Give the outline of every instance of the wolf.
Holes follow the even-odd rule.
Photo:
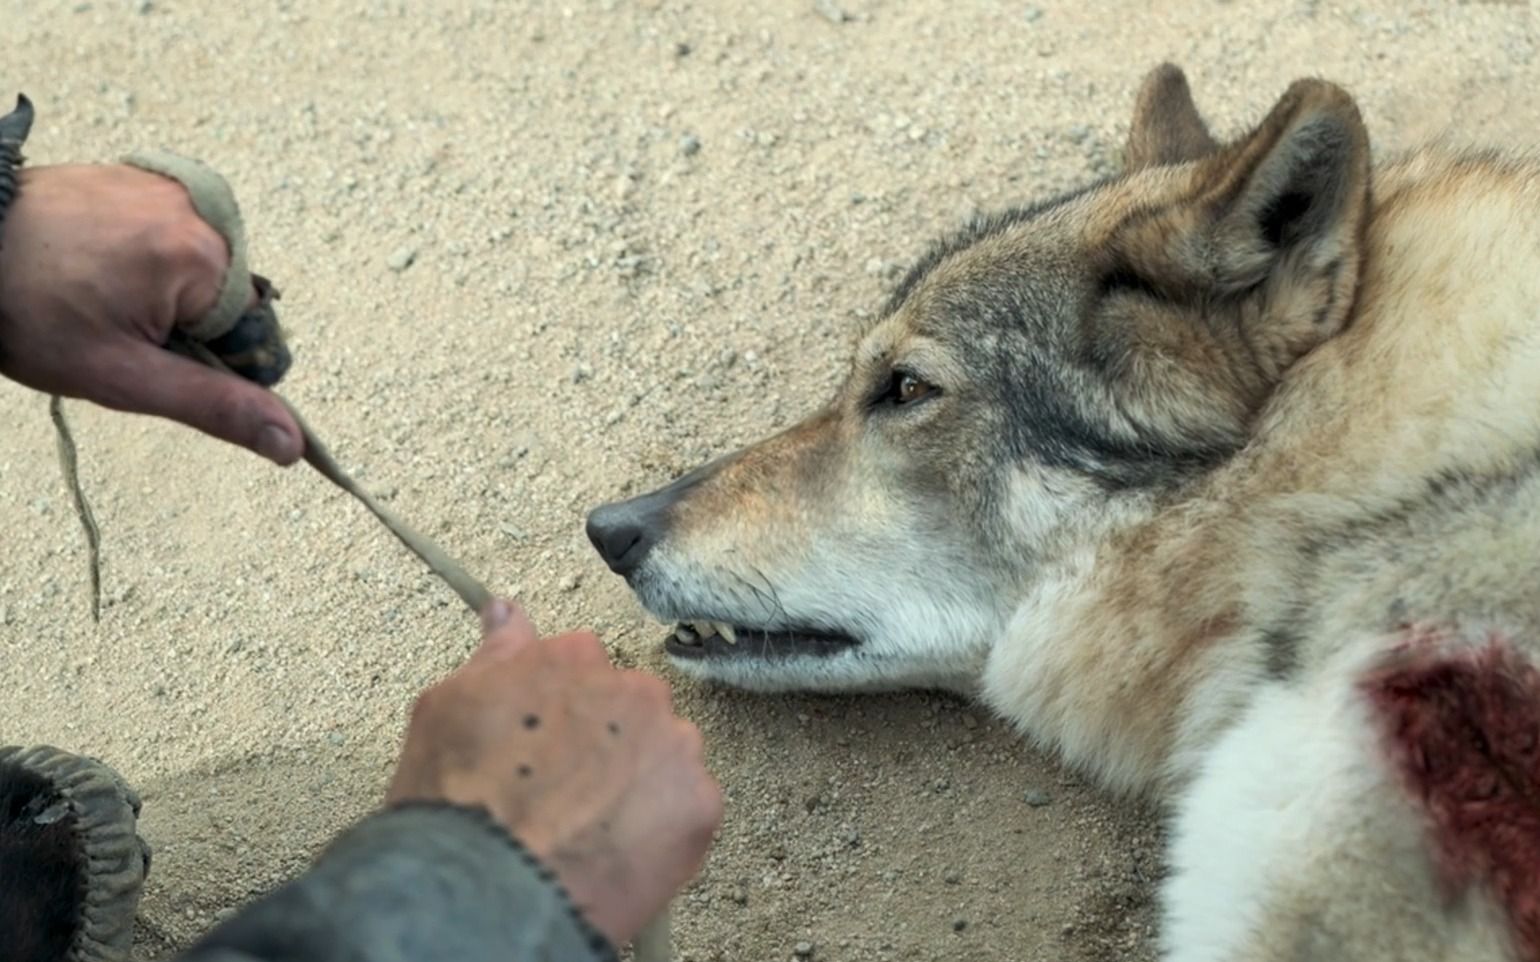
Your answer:
[[[1515,962],[1540,959],[1540,162],[1517,153],[1436,143],[1379,157],[1351,94],[1323,78],[1296,80],[1252,129],[1222,143],[1209,131],[1180,67],[1162,63],[1139,85],[1121,172],[1063,196],[978,219],[923,254],[858,339],[845,383],[828,403],[791,429],[700,467],[657,491],[592,510],[586,530],[599,553],[655,617],[679,624],[664,643],[670,662],[686,675],[747,690],[836,692],[942,687],[972,696],[1113,791],[1153,797],[1171,817],[1160,952],[1170,962],[1279,962],[1283,960]]]

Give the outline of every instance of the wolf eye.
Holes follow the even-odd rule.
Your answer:
[[[888,397],[893,403],[902,405],[919,401],[938,393],[937,388],[906,371],[894,371]]]

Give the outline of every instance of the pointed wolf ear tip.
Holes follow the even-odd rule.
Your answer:
[[[1185,85],[1187,81],[1184,70],[1177,64],[1171,61],[1163,61],[1147,72],[1146,79],[1147,83],[1164,85],[1171,84],[1180,84]]]
[[[1295,80],[1289,87],[1285,95],[1291,95],[1300,102],[1325,105],[1348,106],[1356,110],[1356,102],[1351,93],[1341,85],[1319,77],[1306,77]]]

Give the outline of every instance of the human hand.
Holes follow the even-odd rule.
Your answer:
[[[198,215],[185,188],[174,180],[127,165],[63,165],[21,169],[19,193],[0,224],[0,374],[44,392],[88,400],[114,409],[169,418],[249,449],[283,466],[300,459],[304,448],[298,425],[278,398],[255,383],[204,366],[163,348],[172,331],[201,319],[216,303],[231,257],[223,237]]]
[[[699,870],[722,816],[721,791],[704,766],[702,740],[697,727],[672,713],[667,685],[655,676],[611,667],[599,639],[585,632],[540,639],[522,610],[495,600],[484,614],[485,633],[482,646],[463,667],[418,697],[387,801],[440,800],[483,807],[555,873],[584,916],[617,946],[628,943]]]

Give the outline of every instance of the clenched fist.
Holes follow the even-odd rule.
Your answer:
[[[387,801],[440,800],[483,807],[553,871],[589,921],[617,945],[628,943],[699,870],[722,816],[721,791],[704,766],[701,735],[694,725],[673,714],[667,685],[649,674],[614,669],[597,637],[583,632],[540,639],[524,613],[502,602],[493,602],[484,616],[485,636],[481,648],[454,674],[419,697]]]
[[[0,374],[41,391],[91,401],[113,409],[170,418],[246,448],[285,466],[305,453],[299,427],[277,397],[253,383],[200,365],[162,348],[174,329],[194,323],[215,306],[231,256],[223,237],[199,216],[185,188],[174,180],[127,165],[61,165],[22,169],[19,192],[0,225]],[[260,299],[254,286],[250,303]]]

